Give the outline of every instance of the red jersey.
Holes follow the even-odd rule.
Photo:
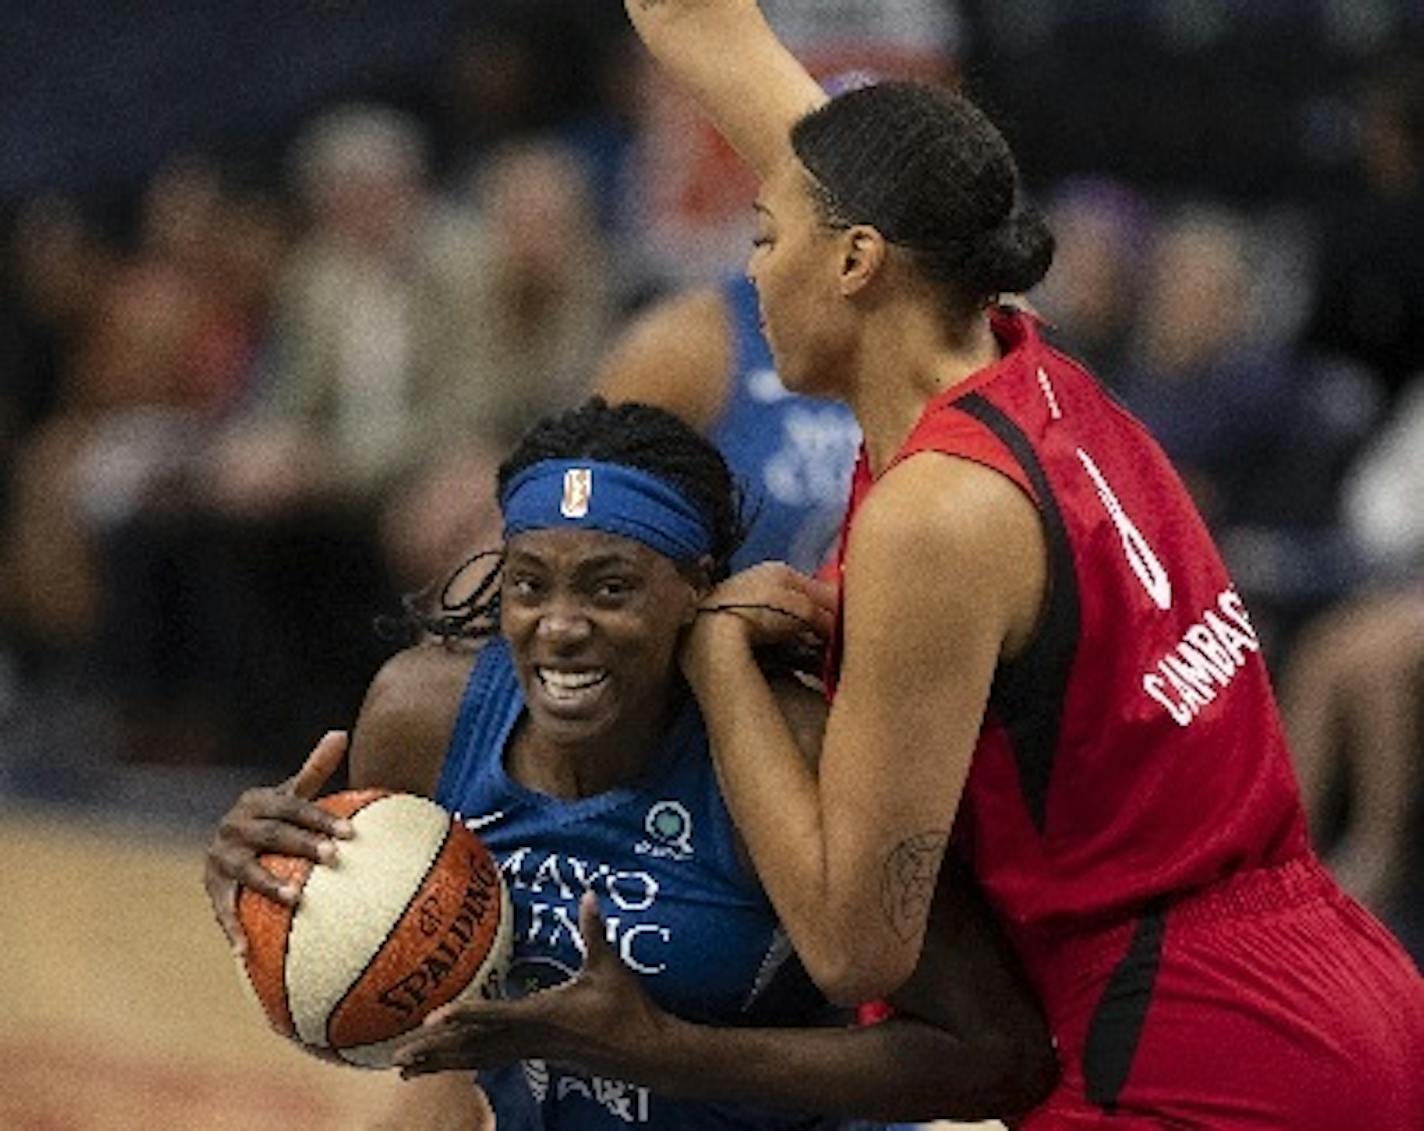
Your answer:
[[[1027,314],[1000,311],[993,323],[1004,357],[931,401],[894,462],[931,450],[974,461],[1008,476],[1033,500],[1042,516],[1050,561],[1050,585],[1040,629],[1025,653],[998,669],[960,807],[954,836],[1026,958],[1062,931],[1096,930],[1239,871],[1289,860],[1307,850],[1303,812],[1256,632],[1192,501],[1159,445],[1081,366],[1044,344]],[[862,451],[841,544],[841,558],[856,510],[874,485]]]

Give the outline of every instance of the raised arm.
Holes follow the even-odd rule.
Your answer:
[[[790,128],[801,116],[827,100],[820,86],[779,41],[754,0],[624,0],[634,28],[660,66],[692,96],[759,176],[765,179],[790,152]]]

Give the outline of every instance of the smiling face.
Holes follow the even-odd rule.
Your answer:
[[[697,592],[670,559],[634,540],[598,531],[563,528],[528,531],[509,539],[501,589],[501,630],[510,643],[534,733],[556,743],[646,742],[662,723],[675,681],[676,648],[680,631],[695,613]]]
[[[756,231],[747,273],[758,293],[764,330],[784,386],[795,392],[835,392],[835,376],[851,347],[849,322],[840,278],[847,232],[828,225],[818,211],[805,170],[793,158],[763,183],[755,205]]]

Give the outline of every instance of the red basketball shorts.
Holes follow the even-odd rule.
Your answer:
[[[1406,953],[1381,925],[1340,890],[1313,858],[1303,858],[1278,867],[1250,872],[1146,916],[1125,928],[1054,951],[1044,1000],[1059,1046],[1064,1075],[1052,1096],[1020,1125],[1028,1131],[1181,1127],[1307,1131],[1421,1131],[1424,1127],[1424,981]]]

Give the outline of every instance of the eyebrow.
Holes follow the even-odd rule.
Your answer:
[[[639,564],[635,558],[625,553],[610,552],[586,559],[578,563],[574,570],[577,575],[586,575],[610,568],[637,569]],[[545,558],[526,550],[519,550],[510,554],[509,559],[511,563],[531,565],[546,569],[551,568]]]
[[[767,217],[768,219],[772,218],[772,212],[768,206],[758,199],[753,202],[752,207],[755,213]]]

